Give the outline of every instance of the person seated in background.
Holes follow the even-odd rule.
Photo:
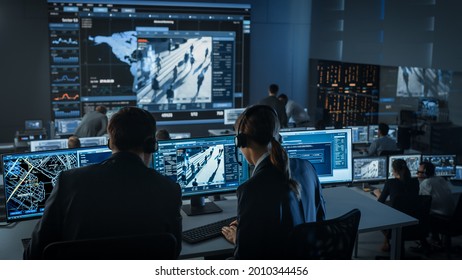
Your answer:
[[[433,241],[438,242],[440,241],[438,234],[438,230],[434,225],[438,224],[434,219],[449,219],[455,211],[456,205],[449,183],[443,178],[435,175],[435,167],[433,163],[425,161],[419,164],[417,174],[420,185],[419,195],[431,195],[432,199],[430,211],[430,226],[432,233],[432,237]]]
[[[164,129],[161,129],[156,132],[156,140],[170,140],[171,138],[169,133],[168,130]]]
[[[281,128],[285,128],[288,127],[288,120],[286,112],[285,105],[277,98],[277,94],[279,90],[279,86],[276,84],[271,84],[268,89],[268,96],[262,99],[257,103],[261,105],[266,105],[271,107],[276,111],[280,125]]]
[[[301,127],[308,126],[310,119],[310,118],[307,112],[299,105],[292,100],[289,100],[288,96],[285,94],[279,94],[278,99],[285,105],[286,113],[288,119],[292,119],[295,123],[296,128],[297,127]]]
[[[388,135],[389,127],[386,123],[379,123],[378,128],[378,138],[374,140],[366,151],[369,156],[375,156],[379,155],[383,151],[394,151],[398,149],[396,141],[393,139]]]
[[[419,194],[419,183],[417,179],[411,177],[410,171],[405,160],[401,159],[395,159],[392,164],[392,171],[394,178],[388,179],[385,183],[382,191],[378,188],[373,191],[375,196],[378,197],[378,201],[392,206],[395,198],[399,195],[406,195],[411,199]],[[390,247],[389,240],[390,231],[384,231],[385,237],[384,242],[382,246],[382,251],[389,251]],[[388,197],[390,197],[390,201],[386,202]]]
[[[107,133],[107,129],[108,119],[106,115],[107,111],[106,107],[102,106],[96,106],[95,111],[87,112],[82,119],[74,134],[75,136],[80,137],[89,137],[102,136]]]
[[[81,147],[81,143],[79,138],[77,136],[73,135],[68,138],[68,148],[79,148]]]
[[[222,228],[222,232],[226,239],[235,245],[234,259],[280,259],[284,257],[285,247],[289,234],[294,226],[294,215],[291,210],[290,194],[300,195],[299,184],[291,178],[289,170],[289,163],[287,154],[278,141],[279,123],[276,113],[271,107],[264,105],[256,105],[246,109],[236,120],[236,147],[241,151],[248,163],[255,166],[254,170],[250,178],[237,188],[237,220],[228,226]],[[295,215],[302,215],[300,212]]]
[[[142,109],[134,107],[125,107],[113,115],[108,127],[109,139],[108,145],[113,153],[110,158],[98,164],[73,169],[61,172],[55,185],[46,203],[43,215],[32,233],[32,237],[28,247],[24,253],[24,259],[41,259],[45,247],[53,242],[116,237],[162,233],[172,233],[177,239],[177,255],[181,252],[182,228],[182,217],[180,212],[182,203],[180,186],[163,176],[153,169],[148,167],[157,145],[155,138],[156,126],[155,120],[150,113]],[[130,221],[129,225],[121,226],[121,221]]]

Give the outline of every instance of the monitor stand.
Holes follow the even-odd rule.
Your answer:
[[[191,200],[189,205],[183,205],[182,208],[185,213],[189,216],[192,216],[206,214],[222,212],[223,210],[214,203],[212,202],[205,202],[205,197],[199,196],[194,196],[196,197],[191,197]]]

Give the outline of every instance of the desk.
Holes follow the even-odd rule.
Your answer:
[[[369,199],[362,194],[350,188],[342,187],[323,189],[323,195],[326,201],[326,210],[327,218],[331,219],[342,215],[354,208],[360,209],[361,213],[361,218],[359,226],[359,233],[382,230],[383,229],[392,229],[393,235],[391,254],[391,258],[395,259],[399,259],[400,255],[400,249],[401,227],[416,224],[417,220],[392,208],[382,204],[373,199]],[[0,228],[0,259],[21,259],[23,250],[21,240],[21,238],[29,237],[37,221],[28,221],[18,223],[14,228]],[[229,243],[223,238],[216,238],[211,240],[195,244],[182,243],[183,248],[180,257],[181,259],[208,256],[233,252],[234,246]],[[223,209],[223,212],[198,216],[186,216],[183,212],[183,229],[185,230],[227,218],[236,215],[237,202],[235,197],[230,197],[226,200],[214,202]]]
[[[358,230],[358,233],[363,233],[388,229],[392,229],[392,235],[390,259],[400,259],[401,253],[401,233],[402,227],[417,224],[418,220],[377,201],[366,196],[374,197],[367,193],[364,195],[353,189],[345,187],[337,187],[331,188],[323,189],[323,193],[326,203],[326,218],[331,219],[340,216],[357,207],[361,212],[361,218]]]

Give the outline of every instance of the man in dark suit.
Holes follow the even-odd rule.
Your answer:
[[[181,203],[181,192],[180,187],[148,166],[157,145],[155,138],[156,128],[156,123],[151,114],[144,110],[134,107],[127,107],[122,109],[112,117],[108,127],[108,132],[110,137],[109,146],[114,154],[108,159],[98,164],[62,172],[59,176],[56,185],[46,203],[44,214],[34,230],[29,246],[24,253],[24,259],[41,259],[44,248],[49,244],[54,242],[159,233],[163,232],[172,233],[177,239],[178,247],[177,254],[181,251],[182,218],[180,213]]]
[[[107,111],[106,107],[102,106],[97,106],[94,111],[89,112],[85,114],[75,132],[74,135],[80,138],[85,137],[92,137],[101,136],[105,134],[107,129],[108,119],[106,115]]]
[[[288,127],[288,120],[285,108],[285,104],[277,98],[277,94],[279,90],[279,86],[275,84],[271,84],[268,90],[269,96],[259,101],[259,104],[266,105],[267,105],[273,108],[276,112],[277,113],[281,128],[285,128]]]

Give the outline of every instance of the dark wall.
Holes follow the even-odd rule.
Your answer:
[[[51,117],[49,79],[48,33],[46,0],[1,0],[0,5],[0,51],[3,59],[0,68],[1,85],[0,120],[0,143],[13,142],[14,132],[24,128],[24,121],[28,119],[41,119],[48,123]],[[249,100],[251,104],[267,95],[267,88],[269,84],[277,82],[280,86],[281,90],[301,104],[308,105],[308,65],[311,0],[290,0],[282,1],[278,0],[218,1],[194,1],[188,2],[248,3],[252,5],[250,95]],[[166,127],[173,132],[190,131],[194,135],[206,134],[208,128],[220,128],[224,125],[196,126],[191,125],[186,127],[178,126]]]
[[[462,60],[460,48],[462,37],[457,35],[462,29],[462,18],[459,13],[462,8],[462,2],[457,0],[446,0],[442,1],[428,0],[415,0],[411,1],[393,0],[312,0],[312,11],[313,9],[310,52],[310,58],[379,65],[383,66],[381,78],[381,97],[396,97],[396,76],[397,66],[432,68],[453,71],[453,83],[447,99],[443,101],[448,104],[449,116],[451,122],[462,125],[462,113],[454,107],[462,102],[461,85]],[[378,121],[395,122],[397,117],[388,113],[401,109],[416,109],[416,103],[404,103],[394,104],[381,104],[382,118]],[[316,84],[315,80],[310,84]]]

